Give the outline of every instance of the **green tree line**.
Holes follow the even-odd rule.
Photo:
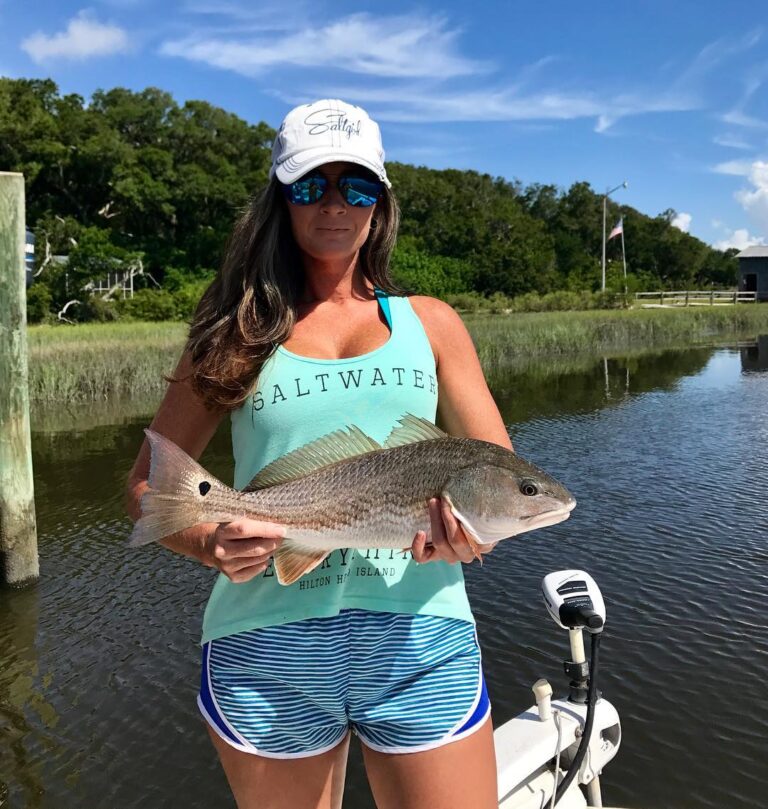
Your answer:
[[[88,101],[76,94],[62,95],[53,80],[0,79],[0,170],[23,172],[26,181],[27,221],[35,233],[38,274],[29,292],[31,319],[42,319],[74,297],[82,301],[73,311],[79,320],[120,316],[186,317],[219,263],[222,249],[237,213],[267,181],[274,128],[263,122],[252,124],[203,100],[177,104],[169,93],[153,87],[137,93],[123,88],[95,92]],[[565,190],[552,185],[528,185],[472,171],[440,170],[392,162],[387,167],[402,210],[402,225],[393,263],[396,279],[411,290],[455,300],[533,298],[559,293],[559,300],[581,300],[601,286],[602,196],[582,181]],[[720,252],[672,225],[672,209],[654,217],[610,202],[609,225],[624,216],[629,290],[734,285],[736,277],[735,251]],[[141,290],[132,301],[112,303],[90,298],[82,287],[116,268],[140,263],[146,274],[135,279]],[[609,243],[608,283],[617,292],[625,285],[617,240]],[[51,255],[68,257],[65,262],[49,260]]]

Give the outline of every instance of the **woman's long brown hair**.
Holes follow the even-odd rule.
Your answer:
[[[211,409],[234,410],[246,399],[264,363],[278,346],[290,336],[297,318],[297,306],[304,287],[304,272],[300,254],[292,233],[287,205],[278,182],[273,178],[263,192],[252,200],[233,228],[219,272],[201,298],[192,320],[186,348],[191,354],[193,366],[191,385],[196,392]],[[391,279],[389,266],[398,228],[399,212],[396,199],[385,187],[374,212],[376,223],[360,252],[359,265],[364,276],[370,283],[388,293],[395,294],[401,292]]]

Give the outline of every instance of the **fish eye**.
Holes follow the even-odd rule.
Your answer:
[[[523,480],[520,485],[520,490],[523,495],[528,496],[534,496],[539,493],[539,489],[536,483],[530,480]]]
[[[204,481],[199,484],[199,491],[202,496],[204,496],[211,490],[211,485],[208,481]]]

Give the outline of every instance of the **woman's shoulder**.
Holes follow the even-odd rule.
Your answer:
[[[441,348],[449,346],[456,347],[456,335],[468,335],[465,325],[458,313],[448,304],[436,298],[418,295],[412,295],[407,298],[423,326],[437,359],[441,352]]]
[[[452,331],[459,327],[465,329],[462,319],[453,307],[441,300],[433,297],[418,295],[412,295],[407,297],[413,309],[426,328],[431,327],[439,332],[446,330]]]

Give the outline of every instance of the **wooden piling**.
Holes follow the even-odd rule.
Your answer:
[[[16,587],[32,583],[39,577],[36,525],[33,490],[29,408],[26,325],[26,274],[24,258],[25,232],[24,183],[21,173],[0,172],[0,582]]]

